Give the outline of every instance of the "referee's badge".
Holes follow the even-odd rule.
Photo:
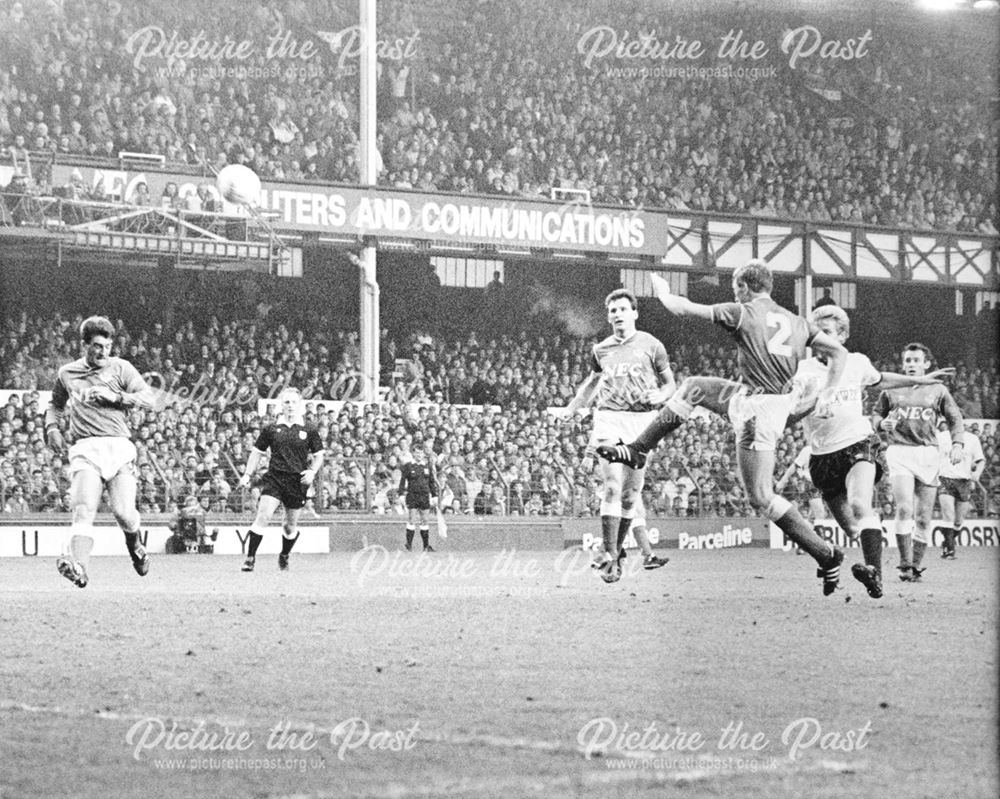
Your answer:
[[[307,438],[307,434],[305,430],[300,430],[298,435],[301,440],[305,440]]]

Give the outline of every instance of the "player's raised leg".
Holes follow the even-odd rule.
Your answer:
[[[725,416],[729,400],[741,389],[738,383],[720,378],[698,376],[685,379],[653,420],[633,442],[614,444],[606,443],[597,447],[596,452],[602,458],[612,463],[621,463],[633,468],[644,468],[647,454],[656,448],[660,441],[683,425],[691,415],[696,407],[701,407]]]
[[[127,550],[135,570],[141,576],[145,576],[149,570],[149,558],[143,545],[139,540],[140,518],[136,505],[137,482],[130,463],[116,474],[108,483],[110,506],[113,514],[124,535]]]

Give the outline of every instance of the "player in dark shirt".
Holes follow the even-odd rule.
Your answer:
[[[60,367],[45,418],[47,444],[55,453],[68,454],[72,482],[70,490],[73,516],[57,567],[61,575],[82,589],[89,583],[87,568],[93,545],[93,526],[104,488],[108,491],[110,508],[123,533],[133,567],[141,577],[149,571],[149,558],[139,538],[140,518],[136,508],[136,490],[135,461],[138,453],[131,439],[129,416],[133,407],[153,408],[155,404],[155,394],[131,363],[111,355],[115,328],[107,317],[91,316],[80,327],[82,358]],[[65,416],[68,421],[68,435],[71,445],[67,451],[62,425]]]
[[[260,482],[261,495],[258,502],[256,517],[248,536],[247,558],[241,570],[248,572],[254,571],[256,553],[263,537],[259,531],[265,530],[279,504],[284,506],[285,514],[281,552],[278,561],[280,570],[287,570],[290,553],[298,536],[298,520],[306,500],[308,490],[323,462],[324,448],[316,428],[304,426],[302,420],[302,397],[297,389],[287,387],[279,396],[283,421],[263,428],[249,456],[246,468],[237,485],[241,487],[248,487],[264,453],[271,451],[268,470]]]
[[[738,346],[739,382],[709,377],[690,377],[684,381],[654,421],[632,443],[598,447],[598,454],[610,461],[641,466],[661,439],[682,425],[698,405],[732,420],[737,439],[737,463],[747,496],[754,508],[764,512],[790,539],[817,561],[825,595],[832,594],[839,582],[839,568],[844,556],[840,549],[822,540],[801,513],[788,501],[774,492],[775,445],[799,399],[791,390],[792,378],[809,345],[830,362],[829,376],[820,396],[818,414],[828,404],[843,372],[847,352],[836,339],[774,302],[770,295],[774,280],[766,262],[756,259],[735,270],[731,281],[736,302],[702,305],[671,294],[666,281],[654,275],[653,286],[659,300],[671,313],[705,319],[731,332]]]
[[[415,516],[419,521],[419,528],[425,553],[434,551],[429,542],[429,526],[427,520],[427,512],[437,500],[438,490],[437,482],[432,468],[428,463],[426,451],[419,445],[414,451],[414,460],[402,466],[400,482],[398,489],[400,494],[405,496],[405,500],[408,511],[408,522],[406,528],[406,550],[411,551],[415,529]]]
[[[885,454],[896,512],[896,535],[900,561],[898,568],[903,582],[919,582],[923,573],[922,560],[930,539],[930,523],[939,485],[940,457],[936,432],[940,422],[945,421],[951,433],[950,461],[955,464],[961,461],[964,444],[964,429],[962,413],[947,388],[938,384],[903,387],[883,391],[873,411],[873,425],[885,438],[887,446]],[[924,376],[931,367],[933,359],[929,348],[917,341],[907,345],[902,354],[902,372],[909,376]]]

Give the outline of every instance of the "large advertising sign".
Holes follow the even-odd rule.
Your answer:
[[[766,520],[757,518],[701,518],[683,519],[666,517],[647,519],[647,533],[653,547],[705,551],[749,547],[767,547],[769,543]],[[579,539],[573,541],[568,536],[567,545],[578,543],[585,549],[600,549],[603,545],[599,526],[590,521],[585,521],[580,527]],[[628,549],[637,547],[634,536],[630,529],[623,546]]]
[[[56,557],[62,554],[64,539],[69,526],[17,523],[0,525],[0,557],[14,557],[33,556]],[[250,525],[215,525],[208,523],[208,533],[217,532],[214,548],[215,554],[244,555]],[[296,553],[328,553],[330,549],[330,527],[325,525],[304,525],[299,528],[300,536],[296,544]],[[102,525],[94,528],[92,556],[125,555],[124,542],[119,527]],[[164,525],[149,525],[142,528],[139,538],[150,553],[165,553],[166,542],[172,532]],[[266,532],[257,554],[279,554],[281,547],[281,529],[272,529]]]
[[[640,255],[664,255],[669,245],[667,216],[636,209],[599,208],[577,202],[557,202],[519,198],[496,198],[331,186],[322,184],[278,183],[264,181],[257,206],[269,215],[270,223],[281,230],[333,236],[377,236],[472,244],[492,244],[501,247],[557,249]],[[140,183],[145,183],[154,199],[161,197],[168,183],[175,183],[182,198],[204,186],[221,201],[213,179],[165,172],[91,168],[58,164],[53,167],[53,185],[67,184],[75,168],[88,186],[102,185],[105,193],[116,200],[130,201]],[[238,213],[240,209],[223,201],[223,211]]]
[[[958,537],[958,547],[976,546],[1000,546],[1000,524],[997,520],[967,519],[960,529]],[[851,540],[833,519],[821,519],[815,521],[815,528],[820,536],[842,548],[860,548],[860,540]],[[781,530],[773,522],[770,526],[770,548],[790,550],[795,546],[786,539]],[[931,539],[929,543],[930,547],[941,547],[943,543],[942,527],[939,521],[932,521],[931,526]],[[883,548],[896,548],[895,536],[887,523],[883,520]]]

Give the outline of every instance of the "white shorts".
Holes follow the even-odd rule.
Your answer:
[[[616,444],[620,440],[624,443],[629,443],[635,440],[639,435],[657,416],[658,411],[637,412],[602,410],[595,410],[593,414],[593,427],[590,439],[590,447],[600,444]]]
[[[888,446],[885,453],[885,458],[891,480],[899,476],[908,475],[923,485],[935,487],[939,485],[940,457],[940,450],[935,446],[913,446],[896,444]]]
[[[739,391],[730,401],[728,407],[728,414],[736,433],[736,441],[738,446],[744,449],[759,451],[774,451],[777,443],[781,438],[789,416],[797,400],[795,394],[751,394]]]
[[[131,440],[118,436],[95,436],[82,439],[73,444],[69,450],[69,471],[71,475],[82,470],[98,471],[103,481],[109,481],[126,468],[134,474],[134,462],[137,457],[136,447]]]

